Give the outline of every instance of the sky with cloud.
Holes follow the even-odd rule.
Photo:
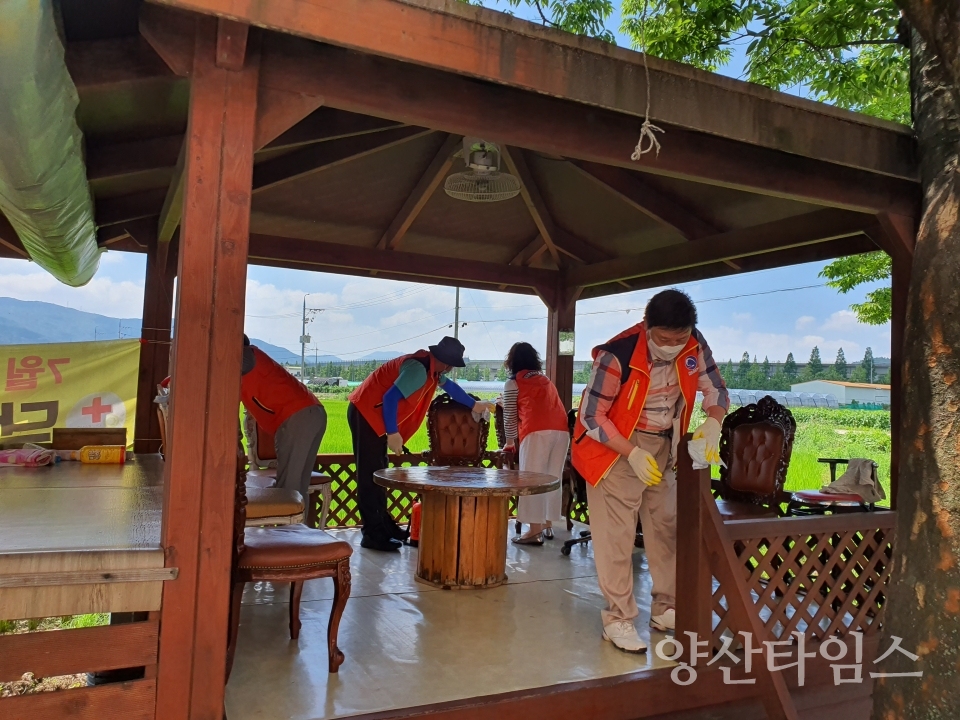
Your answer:
[[[307,330],[313,339],[309,353],[336,355],[345,359],[357,358],[375,351],[409,352],[451,334],[454,316],[454,288],[251,266],[247,275],[246,330],[248,335],[298,352],[304,294],[309,308],[317,309]],[[848,361],[859,360],[868,346],[877,357],[889,357],[890,325],[876,327],[860,325],[848,307],[875,286],[865,286],[844,297],[823,284],[822,262],[682,285],[698,305],[701,329],[719,360],[739,359],[744,352],[782,362],[790,351],[802,362],[817,345],[825,362],[831,362],[841,346]],[[26,300],[40,300],[115,317],[141,316],[145,257],[108,251],[103,256],[98,274],[85,288],[67,288],[28,261],[0,259],[0,295]],[[461,293],[460,335],[472,359],[503,358],[512,343],[523,339],[545,351],[546,309],[537,297],[463,289]],[[643,306],[656,289],[579,302],[577,306],[576,359],[589,359],[591,349],[642,318]],[[723,72],[738,78],[743,67],[741,54]],[[536,20],[528,8],[516,8],[516,15]],[[490,0],[486,5],[504,10],[506,3]],[[616,30],[620,18],[613,17],[609,25]],[[620,34],[617,42],[629,44]]]
[[[337,355],[348,360],[379,350],[405,352],[424,346],[453,331],[455,290],[448,287],[251,266],[248,273],[245,324],[248,335],[298,352],[304,294],[313,319],[307,329],[312,338],[310,353]],[[744,351],[780,362],[792,351],[799,362],[806,359],[815,344],[826,362],[832,360],[841,346],[850,361],[861,358],[869,345],[877,357],[889,355],[889,326],[873,327],[859,324],[847,305],[860,295],[840,296],[817,276],[822,264],[812,264],[681,285],[697,303],[701,329],[719,359],[739,359]],[[116,317],[139,317],[142,304],[145,257],[117,252],[105,254],[98,275],[84,288],[68,288],[28,261],[0,259],[0,294],[24,300],[39,300]],[[537,297],[465,289],[461,292],[460,335],[472,359],[503,358],[512,343],[523,339],[545,351],[546,309]],[[645,303],[656,289],[584,301],[577,304],[576,358],[588,360],[591,348],[640,320]]]

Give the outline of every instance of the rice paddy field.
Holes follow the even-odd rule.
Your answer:
[[[890,416],[888,412],[866,410],[794,408],[792,412],[797,422],[797,432],[787,479],[787,490],[817,489],[830,482],[828,465],[817,462],[818,458],[870,458],[879,464],[878,474],[886,492],[889,493],[890,461]],[[351,435],[346,420],[347,400],[342,396],[321,397],[329,418],[320,453],[352,453]],[[425,424],[406,446],[413,452],[426,451],[428,444]],[[698,411],[693,420],[693,427],[703,421],[703,414]],[[491,432],[489,443],[492,449],[496,446],[495,434]],[[844,470],[843,466],[838,466],[838,474]]]

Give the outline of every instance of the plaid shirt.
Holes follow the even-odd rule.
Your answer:
[[[591,376],[583,395],[580,416],[589,437],[600,442],[607,442],[620,433],[607,415],[620,390],[622,373],[620,362],[612,352],[600,351],[595,359]],[[675,364],[654,360],[649,369],[651,382],[646,401],[637,425],[642,429],[660,430],[670,428],[675,418],[679,416],[682,400],[677,382]],[[699,344],[698,357],[699,376],[698,388],[703,395],[702,408],[706,411],[713,407],[729,408],[729,396],[724,382],[707,343],[698,330],[694,333]]]

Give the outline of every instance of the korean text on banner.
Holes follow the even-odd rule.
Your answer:
[[[53,427],[82,428],[126,428],[128,447],[133,446],[140,345],[140,340],[118,340],[112,341],[27,345],[0,345],[0,379],[0,443],[42,443],[51,441]]]

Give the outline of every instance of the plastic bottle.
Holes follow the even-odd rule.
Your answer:
[[[77,451],[58,451],[62,460],[78,460],[83,463],[88,464],[123,464],[125,460],[126,448],[121,445],[96,445],[92,446],[85,446]]]

